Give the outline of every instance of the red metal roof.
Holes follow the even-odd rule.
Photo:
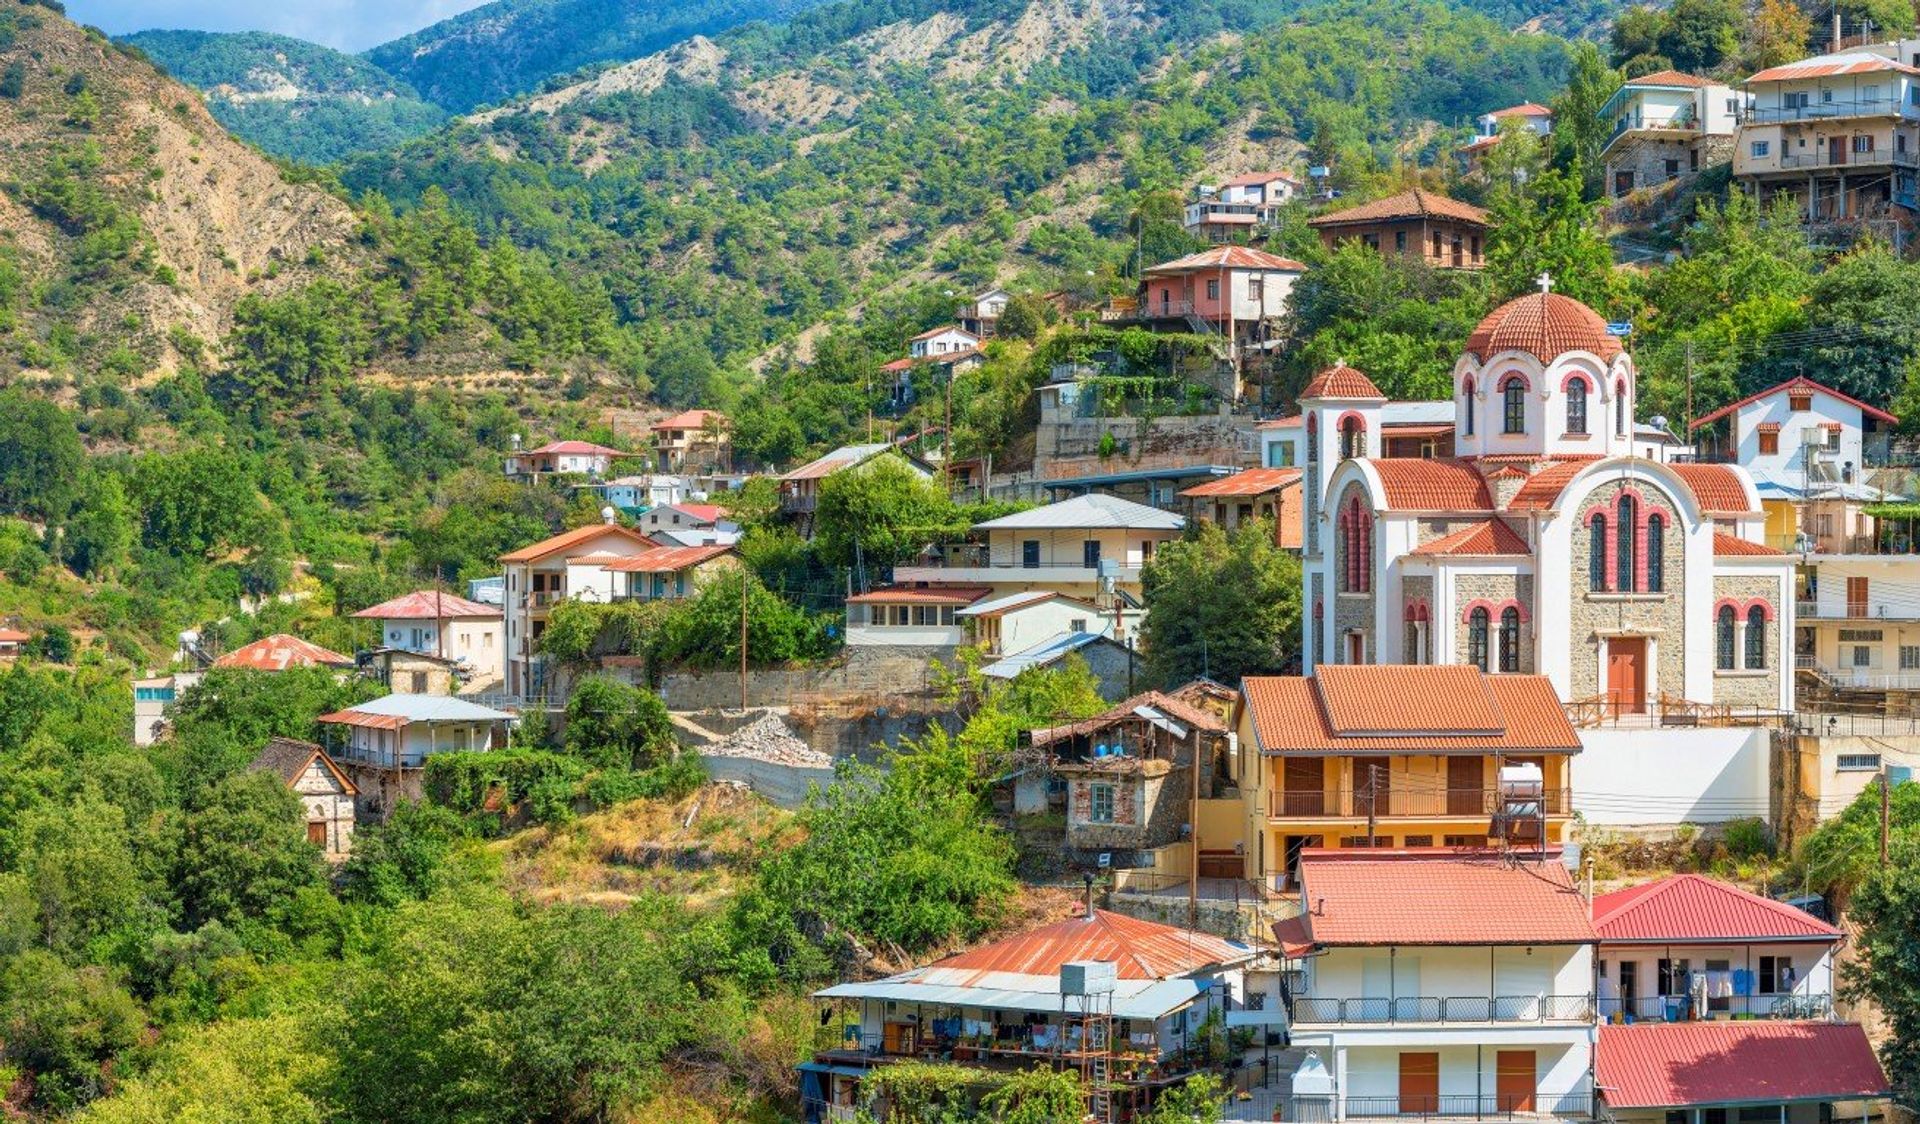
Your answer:
[[[1078,912],[1074,917],[937,961],[930,967],[1055,976],[1064,963],[1088,960],[1114,962],[1118,978],[1134,980],[1175,978],[1214,965],[1238,963],[1251,958],[1254,950],[1218,937],[1097,909],[1090,916]]]
[[[1269,270],[1293,272],[1305,272],[1308,268],[1303,263],[1249,247],[1230,245],[1216,247],[1151,267],[1144,271],[1144,275],[1185,273],[1217,268]]]
[[[1482,320],[1469,336],[1464,349],[1483,361],[1505,351],[1521,351],[1549,364],[1561,354],[1574,351],[1589,352],[1608,362],[1622,351],[1619,340],[1606,332],[1606,323],[1593,309],[1565,295],[1553,293],[1530,293],[1503,304]]]
[[[716,425],[724,427],[728,422],[727,416],[717,411],[702,409],[688,409],[654,424],[651,429],[657,431],[675,429],[703,429],[710,418]]]
[[[1786,381],[1742,398],[1695,420],[1691,428],[1698,429],[1730,415],[1745,406],[1772,396],[1798,392],[1823,394],[1861,409],[1864,415],[1892,424],[1897,424],[1898,418],[1890,413],[1804,376],[1797,376]]]
[[[1452,555],[1463,556],[1529,556],[1532,552],[1526,541],[1499,519],[1489,519],[1474,523],[1463,529],[1421,545],[1409,553],[1413,555],[1438,556]]]
[[[680,503],[676,504],[663,505],[663,509],[669,508],[690,516],[699,521],[707,523],[716,523],[727,514],[727,510],[719,505],[698,503]]]
[[[583,547],[601,536],[615,536],[645,546],[652,546],[652,542],[639,532],[617,524],[598,523],[581,526],[502,555],[499,560],[504,563],[530,563],[576,547]]]
[[[915,365],[915,360],[910,357],[902,357],[883,364],[880,369],[885,372],[896,373],[910,369]]]
[[[1754,894],[1742,888],[1696,874],[1681,874],[1595,897],[1593,904],[1594,925],[1604,942],[1715,943],[1758,941],[1837,941],[1841,935],[1837,929],[1792,906]]]
[[[1371,379],[1361,371],[1340,361],[1314,375],[1298,396],[1301,401],[1317,399],[1347,399],[1384,400],[1385,396]]]
[[[398,729],[408,724],[408,719],[398,715],[372,714],[352,708],[321,715],[315,721],[320,723],[344,725],[374,729]]]
[[[968,605],[993,592],[989,587],[885,587],[846,598],[847,604],[879,603],[893,604]]]
[[[1452,459],[1404,458],[1375,458],[1368,461],[1382,481],[1387,508],[1397,510],[1447,512],[1493,511],[1493,502],[1480,473],[1464,461]]]
[[[1889,1082],[1862,1028],[1858,1024],[1803,1021],[1766,1020],[1602,1025],[1595,1053],[1595,1082],[1611,1109],[1669,1108],[1889,1097]]]
[[[1920,76],[1920,70],[1881,55],[1865,51],[1853,51],[1819,56],[1763,70],[1748,77],[1746,84],[1891,71]]]
[[[1242,690],[1259,749],[1264,753],[1452,753],[1577,752],[1582,746],[1547,678],[1535,675],[1487,675],[1468,665],[1332,665],[1319,667],[1313,677],[1280,676],[1244,678]]]
[[[274,634],[238,648],[216,659],[213,666],[220,668],[244,668],[266,671],[283,671],[293,667],[314,667],[318,666],[353,667],[355,659],[288,634]]]
[[[1422,218],[1440,218],[1485,226],[1490,215],[1485,209],[1423,189],[1415,188],[1388,197],[1341,210],[1323,214],[1309,220],[1309,226],[1317,227],[1379,222],[1397,219]]]
[[[1159,691],[1147,691],[1129,697],[1103,713],[1076,723],[1036,730],[1031,734],[1034,746],[1044,746],[1066,738],[1080,736],[1108,728],[1120,722],[1136,717],[1138,708],[1145,707],[1156,710],[1180,723],[1212,733],[1224,733],[1227,725],[1216,715],[1184,700]]]
[[[0,642],[9,643],[24,643],[31,639],[30,634],[24,631],[10,628],[0,628]]]
[[[727,545],[701,545],[703,546],[659,547],[635,555],[616,558],[605,563],[605,569],[611,572],[644,573],[670,573],[698,565],[730,552],[734,549]]]
[[[420,590],[394,598],[353,614],[354,618],[392,620],[439,619],[473,617],[502,617],[502,607],[477,602],[455,595],[432,590]]]
[[[1750,541],[1722,532],[1715,532],[1713,538],[1714,555],[1719,556],[1771,556],[1784,557],[1783,552],[1763,544]]]
[[[1588,904],[1557,857],[1516,863],[1499,851],[1410,850],[1385,852],[1358,848],[1330,850],[1314,848],[1300,852],[1300,880],[1307,927],[1313,943],[1320,946],[1391,946],[1585,944],[1598,940],[1588,917]]]
[[[1283,489],[1297,482],[1303,476],[1300,468],[1254,468],[1216,479],[1182,490],[1178,495],[1189,498],[1220,496],[1232,497],[1261,495]]]
[[[1669,466],[1689,487],[1705,512],[1709,514],[1738,514],[1758,510],[1758,505],[1750,500],[1738,469],[1728,465],[1689,463]]]

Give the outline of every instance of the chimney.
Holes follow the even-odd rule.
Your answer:
[[[1084,916],[1090,920],[1094,917],[1093,894],[1094,875],[1090,872],[1083,872],[1084,892]]]

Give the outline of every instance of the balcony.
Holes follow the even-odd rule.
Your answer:
[[[1898,117],[1903,115],[1902,103],[1896,98],[1876,98],[1810,102],[1804,105],[1776,107],[1748,107],[1739,114],[1739,123],[1745,125],[1780,124],[1809,121],[1822,121],[1858,117]]]
[[[1341,999],[1295,996],[1290,1011],[1290,1023],[1295,1026],[1360,1026],[1472,1024],[1476,1025],[1563,1024],[1591,1024],[1596,1015],[1593,995],[1528,995],[1520,996],[1412,997]]]
[[[1277,1119],[1301,1121],[1448,1120],[1472,1121],[1487,1120],[1531,1121],[1593,1119],[1595,1098],[1589,1093],[1555,1093],[1538,1092],[1529,1094],[1472,1094],[1417,1096],[1350,1096],[1337,1098],[1289,1097]]]
[[[1489,819],[1501,805],[1501,795],[1495,786],[1469,788],[1427,789],[1415,791],[1389,790],[1374,798],[1366,789],[1352,790],[1281,791],[1271,794],[1270,811],[1271,819],[1363,819],[1371,815],[1383,820],[1458,817]],[[1571,788],[1558,788],[1545,792],[1546,814],[1557,817],[1572,814]]]
[[[1794,1020],[1823,1020],[1832,1017],[1832,996],[1825,993],[1734,995],[1726,998],[1707,1000],[1707,1010],[1701,1014],[1692,1011],[1689,996],[1639,996],[1626,999],[1600,999],[1597,1006],[1599,1016],[1603,1021],[1623,1012],[1635,1022],[1672,1022],[1695,1021],[1701,1018],[1727,1018],[1731,1016]]]
[[[1909,168],[1920,166],[1920,154],[1912,151],[1903,152],[1891,149],[1875,149],[1863,152],[1852,151],[1846,148],[1836,150],[1826,144],[1805,153],[1782,154],[1775,163],[1781,170],[1799,170],[1850,167],[1877,167],[1889,165]],[[1751,170],[1761,170],[1765,158],[1748,157],[1746,162]]]

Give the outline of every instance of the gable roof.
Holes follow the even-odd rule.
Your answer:
[[[658,547],[633,555],[613,559],[604,563],[604,568],[610,572],[643,573],[670,573],[696,566],[731,552],[734,548],[729,545],[713,545]]]
[[[1416,556],[1529,556],[1533,553],[1525,540],[1499,519],[1487,519],[1475,522],[1460,530],[1416,547],[1410,554]]]
[[[433,590],[419,590],[393,598],[352,614],[357,619],[404,620],[430,620],[473,617],[494,618],[502,616],[502,607],[469,600],[456,595]]]
[[[1713,550],[1716,557],[1742,556],[1751,557],[1783,557],[1785,553],[1762,543],[1749,541],[1727,533],[1716,531],[1713,536]]]
[[[727,509],[719,505],[693,502],[682,502],[661,505],[654,509],[655,512],[673,510],[692,517],[698,521],[709,523],[717,523],[728,514]]]
[[[0,642],[19,643],[25,643],[31,639],[30,634],[22,630],[6,627],[0,627]]]
[[[531,563],[577,547],[582,547],[603,536],[610,535],[644,546],[650,546],[652,542],[639,532],[618,524],[594,523],[575,528],[502,555],[498,561],[509,564]]]
[[[1231,177],[1221,181],[1220,187],[1254,186],[1278,181],[1282,181],[1296,186],[1300,186],[1300,181],[1284,172],[1271,171],[1247,173]]]
[[[784,481],[822,478],[844,469],[856,466],[893,449],[893,445],[886,443],[870,443],[841,446],[806,464],[781,475],[778,479]]]
[[[1469,665],[1322,665],[1310,676],[1258,676],[1245,678],[1241,688],[1257,745],[1262,754],[1415,752],[1440,753],[1578,752],[1582,745],[1548,679],[1537,675],[1488,675]]]
[[[1888,1097],[1890,1084],[1859,1024],[1809,1021],[1757,1020],[1601,1025],[1595,1052],[1595,1081],[1610,1109],[1627,1109],[1780,1103]]]
[[[1717,943],[1760,941],[1816,941],[1830,944],[1841,937],[1839,930],[1786,903],[1771,900],[1725,882],[1695,874],[1681,874],[1594,897],[1593,924],[1604,942]]]
[[[1386,507],[1394,510],[1451,512],[1492,511],[1494,505],[1481,473],[1460,459],[1396,458],[1369,458],[1367,462],[1379,476],[1383,488]]]
[[[1088,493],[1050,504],[975,524],[974,530],[1036,530],[1115,529],[1178,531],[1185,527],[1185,518],[1177,514],[1102,493]]]
[[[1695,430],[1731,415],[1743,407],[1772,396],[1800,391],[1826,395],[1861,409],[1864,415],[1892,424],[1898,424],[1898,418],[1890,413],[1802,375],[1790,379],[1735,401],[1695,420],[1690,427]]]
[[[1476,206],[1421,188],[1413,188],[1388,197],[1341,210],[1321,214],[1307,222],[1310,227],[1326,227],[1409,218],[1441,218],[1485,226],[1489,219],[1489,212]]]
[[[1053,600],[1061,600],[1084,606],[1097,616],[1100,610],[1091,603],[1054,590],[1038,589],[1004,594],[975,602],[958,611],[956,615],[971,617],[992,617]]]
[[[703,429],[711,419],[716,426],[725,427],[728,423],[728,418],[718,411],[705,409],[689,409],[655,423],[650,428],[655,431],[678,429]]]
[[[291,635],[282,633],[268,636],[228,652],[215,660],[213,666],[217,668],[242,668],[266,671],[283,671],[293,667],[353,667],[355,659]]]
[[[1082,960],[1114,962],[1118,978],[1129,980],[1173,978],[1215,966],[1243,962],[1254,957],[1254,948],[1208,934],[1097,909],[936,961],[927,967],[978,974],[975,978],[992,973],[1057,976],[1062,965]]]
[[[1739,470],[1733,466],[1722,464],[1698,463],[1680,463],[1667,466],[1677,474],[1694,494],[1703,511],[1709,514],[1740,514],[1759,509],[1758,505],[1750,501]]]
[[[1482,115],[1495,118],[1501,118],[1517,116],[1552,116],[1552,111],[1549,107],[1530,102],[1526,102],[1500,109],[1494,110]]]
[[[1622,84],[1626,87],[1704,88],[1716,84],[1707,79],[1669,68],[1657,71],[1627,80]]]
[[[488,722],[511,721],[515,715],[451,696],[416,694],[392,694],[318,717],[317,723],[396,729],[415,722]]]
[[[1257,496],[1281,490],[1298,482],[1302,476],[1302,468],[1256,468],[1244,470],[1185,489],[1178,493],[1181,497],[1194,498],[1219,496],[1230,497]]]
[[[1308,267],[1303,263],[1253,248],[1235,245],[1222,245],[1155,265],[1144,270],[1142,276],[1184,273],[1216,268],[1269,270],[1292,272],[1305,272]]]
[[[565,455],[569,454],[588,455],[603,455],[611,457],[622,457],[634,455],[620,450],[590,442],[575,440],[562,440],[548,443],[521,455],[548,454]]]
[[[252,771],[266,772],[276,776],[285,784],[292,786],[317,758],[348,796],[358,794],[358,788],[319,745],[290,738],[275,737],[271,738],[247,768]]]
[[[1391,946],[1514,945],[1592,943],[1597,940],[1584,899],[1561,862],[1516,860],[1499,851],[1400,850],[1351,849],[1329,850],[1315,848],[1302,851],[1299,864],[1306,929],[1312,943],[1319,946]]]
[[[931,339],[948,334],[956,334],[965,336],[978,343],[979,337],[955,325],[944,325],[920,333],[910,338],[909,342],[914,342]]]
[[[1597,459],[1592,457],[1556,458],[1533,472],[1508,502],[1507,509],[1517,511],[1534,510],[1551,508],[1572,479]]]

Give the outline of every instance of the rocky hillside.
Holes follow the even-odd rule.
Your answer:
[[[232,132],[274,154],[311,163],[328,163],[355,152],[390,147],[432,131],[445,121],[446,112],[419,97],[410,85],[365,59],[291,37],[261,32],[231,33],[155,30],[126,35],[119,40],[139,49],[173,76],[202,90],[215,117]]]
[[[282,292],[323,273],[338,275],[351,261],[356,219],[347,205],[312,184],[300,182],[224,130],[194,93],[104,38],[42,8],[8,5],[0,16],[0,253],[0,347],[23,368],[77,365],[131,378],[172,367],[182,355],[198,354],[222,339],[243,296]]]

